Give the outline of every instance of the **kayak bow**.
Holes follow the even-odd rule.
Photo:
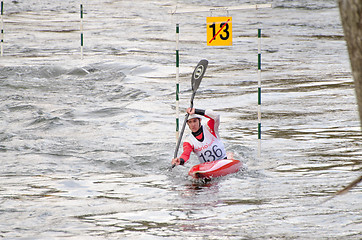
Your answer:
[[[224,159],[215,161],[209,162],[207,162],[193,166],[190,170],[188,174],[189,175],[194,178],[212,178],[224,176],[228,174],[234,173],[238,171],[242,166],[242,162],[238,160],[232,159]]]

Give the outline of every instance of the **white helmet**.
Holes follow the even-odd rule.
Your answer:
[[[191,119],[197,118],[201,119],[201,116],[196,114],[191,114],[190,116],[189,114],[187,121]]]

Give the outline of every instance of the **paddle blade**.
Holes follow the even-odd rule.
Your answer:
[[[191,84],[193,92],[196,92],[206,71],[206,69],[208,65],[208,61],[204,59],[200,61],[196,67],[192,75],[191,82]]]

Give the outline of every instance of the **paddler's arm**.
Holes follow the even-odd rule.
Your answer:
[[[220,115],[212,110],[208,109],[207,110],[192,108],[188,108],[187,111],[187,113],[192,114],[196,114],[204,116],[210,119],[207,124],[208,126],[212,131],[213,132],[217,132],[219,127],[220,121]]]
[[[209,110],[205,110],[205,114],[204,116],[210,119],[207,123],[208,127],[212,134],[216,137],[218,137],[219,134],[218,131],[220,123],[220,115],[217,113],[213,111],[208,109]]]
[[[193,108],[189,108],[185,111],[191,115],[194,114],[196,114],[204,116],[205,114],[205,110]]]
[[[220,115],[212,110],[208,109],[204,110],[200,109],[190,108],[186,111],[190,114],[196,114],[201,115],[210,119],[209,120],[207,123],[207,127],[208,126],[212,134],[216,137],[220,136],[219,135],[218,130],[220,123]]]
[[[192,114],[196,114],[204,116],[210,119],[210,120],[219,121],[220,119],[220,115],[212,110],[208,109],[207,110],[192,108],[188,108],[187,111],[190,115]]]
[[[173,158],[171,164],[174,165],[184,165],[185,162],[189,160],[191,152],[192,152],[193,148],[189,142],[184,142],[183,145],[183,151],[182,155],[178,158]]]

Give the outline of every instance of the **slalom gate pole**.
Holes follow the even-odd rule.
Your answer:
[[[83,39],[83,5],[81,0],[80,5],[80,37],[81,45],[80,49],[81,53],[81,58],[83,61],[83,42],[84,44]]]
[[[179,77],[179,25],[177,22],[176,27],[176,143],[177,143],[179,136],[179,82],[180,84]]]
[[[260,157],[261,153],[261,30],[259,27],[258,32],[258,157]]]
[[[3,12],[4,4],[2,0],[1,3],[1,41],[0,39],[1,43],[1,46],[0,55],[3,56],[3,46],[4,38],[3,19]]]

